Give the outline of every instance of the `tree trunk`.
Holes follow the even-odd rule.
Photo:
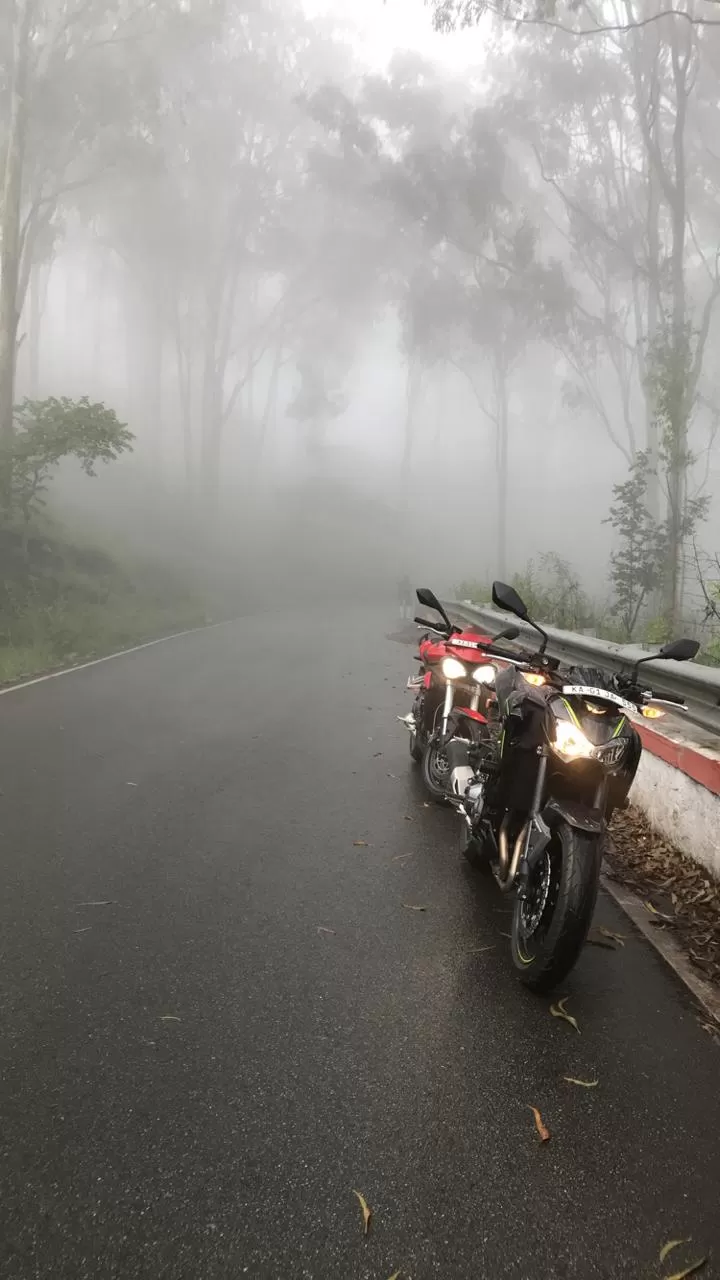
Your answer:
[[[507,519],[509,420],[508,383],[508,370],[499,352],[495,359],[494,377],[495,383],[497,420],[497,571],[500,578],[505,580],[507,573]]]
[[[671,283],[671,320],[667,370],[662,371],[668,382],[665,391],[667,405],[665,450],[667,462],[668,517],[668,559],[665,589],[665,614],[672,635],[677,631],[681,612],[681,567],[688,459],[687,440],[689,418],[692,406],[689,401],[690,357],[685,278],[686,198],[685,150],[684,146],[687,100],[686,76],[689,56],[689,45],[685,57],[680,56],[677,31],[673,22],[671,48],[675,97],[675,118],[673,134],[674,181],[671,201],[672,238],[670,267]]]
[[[280,372],[283,362],[283,343],[279,341],[275,348],[264,407],[255,442],[254,472],[256,476],[261,472],[267,440],[276,420]]]
[[[162,470],[163,438],[163,341],[164,337],[163,320],[158,295],[153,291],[149,299],[149,330],[145,352],[145,368],[144,389],[146,402],[143,410],[149,433],[149,449],[152,469],[157,480]]]
[[[194,506],[195,470],[194,466],[192,425],[194,381],[193,376],[193,358],[192,343],[184,336],[180,307],[176,300],[175,315],[175,343],[177,376],[183,439],[183,456],[186,493],[191,512]]]
[[[30,277],[29,300],[28,337],[28,358],[29,392],[31,399],[39,399],[40,365],[40,336],[42,317],[42,301],[41,297],[42,283],[41,275],[43,268],[36,264],[33,268]]]
[[[205,344],[203,375],[201,395],[201,479],[203,504],[206,516],[216,516],[219,499],[220,478],[219,474],[222,430],[222,380],[218,371],[213,317],[209,316]]]
[[[653,163],[648,164],[648,212],[647,221],[648,243],[648,272],[646,338],[647,351],[651,362],[656,351],[660,329],[660,298],[659,275],[660,269],[659,218],[659,195],[657,175]],[[659,521],[661,510],[660,481],[660,445],[657,419],[650,389],[645,387],[646,421],[646,449],[649,461],[648,474],[647,501],[648,510],[655,521]]]
[[[17,335],[19,320],[18,288],[19,284],[22,248],[21,214],[27,116],[27,86],[30,34],[35,0],[15,0],[14,9],[10,116],[6,150],[0,213],[0,437],[7,439],[13,435],[13,417]]]
[[[411,357],[408,364],[406,387],[406,408],[403,451],[401,469],[403,487],[407,496],[409,485],[413,449],[415,441],[416,423],[416,413],[422,378],[422,371]]]

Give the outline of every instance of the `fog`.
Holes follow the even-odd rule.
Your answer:
[[[577,581],[589,606],[577,623],[637,634],[661,617],[669,630],[691,623],[713,643],[719,520],[717,475],[720,158],[716,152],[720,28],[681,15],[578,38],[587,18],[568,3],[560,30],[539,21],[520,28],[484,13],[472,27],[440,32],[423,0],[347,2],[274,0],[12,0],[0,21],[0,158],[4,164],[0,345],[2,439],[18,440],[9,405],[65,398],[105,404],[133,434],[133,445],[88,477],[68,447],[28,520],[179,568],[193,584],[211,584],[230,611],[245,599],[390,599],[403,573],[444,593],[481,588],[495,576],[543,578],[542,556],[553,554],[557,584]],[[634,482],[622,513],[611,518],[619,487]],[[614,7],[601,4],[599,24],[613,25]],[[20,518],[6,496],[5,521]]]

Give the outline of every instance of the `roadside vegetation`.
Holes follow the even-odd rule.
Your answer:
[[[6,683],[121,648],[204,621],[204,605],[185,584],[162,565],[109,553],[99,542],[77,537],[53,517],[47,506],[53,476],[61,464],[73,462],[92,478],[100,465],[110,463],[132,447],[132,434],[110,408],[87,401],[52,400],[26,401],[15,410],[14,431],[4,439],[0,451],[0,683]]]
[[[670,627],[666,613],[656,606],[662,578],[656,567],[657,543],[624,539],[612,556],[606,581],[600,591],[587,589],[574,565],[553,552],[542,553],[527,562],[523,570],[511,576],[512,583],[524,599],[532,616],[539,621],[566,630],[593,635],[617,644],[639,644],[649,647],[660,645],[670,638],[672,630],[698,638],[702,645],[697,662],[708,665],[720,665],[720,563],[697,559],[697,572],[700,589],[674,628]],[[491,582],[467,579],[453,587],[454,598],[488,605],[491,600]]]

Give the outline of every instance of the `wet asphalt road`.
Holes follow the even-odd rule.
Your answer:
[[[505,901],[460,863],[452,815],[425,807],[395,714],[408,708],[403,686],[412,651],[387,638],[393,619],[359,611],[334,619],[268,615],[183,638],[0,698],[0,833],[3,841],[0,922],[0,1274],[8,1280],[229,1280],[236,1277],[353,1280],[508,1277],[643,1278],[670,1274],[709,1250],[720,1258],[720,1054],[683,991],[608,900],[600,901],[599,920],[629,937],[618,953],[590,947],[564,990],[582,1033],[549,1015],[549,1001],[524,993],[510,969]],[[658,1266],[660,1245],[683,1235],[694,1243]],[[364,1240],[355,1187],[374,1209],[372,1230]],[[553,1138],[541,1146],[529,1106],[538,1106]],[[563,1082],[564,1075],[600,1081],[591,1091]]]

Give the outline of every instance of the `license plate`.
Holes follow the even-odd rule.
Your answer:
[[[612,703],[620,707],[630,714],[637,712],[637,707],[617,694],[608,690],[583,686],[563,686],[562,691],[563,695],[594,699]]]

